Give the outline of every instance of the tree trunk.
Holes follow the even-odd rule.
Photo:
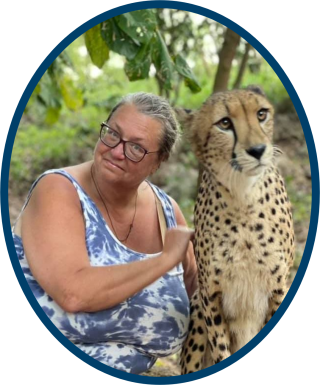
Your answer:
[[[250,48],[251,50],[251,45],[248,43],[246,43],[245,50],[241,63],[237,77],[233,86],[234,89],[236,89],[240,88],[243,76],[245,71],[249,56]]]
[[[163,85],[161,81],[157,75],[157,73],[155,77],[157,82],[158,88],[158,94],[159,96],[163,96]]]
[[[219,54],[219,64],[214,83],[213,92],[215,92],[227,90],[229,78],[232,66],[232,62],[235,56],[236,50],[240,41],[240,36],[228,28],[226,31],[224,42],[221,50]]]
[[[224,43],[219,54],[219,64],[214,83],[213,92],[224,91],[228,89],[228,83],[232,66],[232,62],[235,56],[237,48],[240,42],[240,36],[231,30],[227,28],[225,35]],[[198,185],[199,186],[201,182],[204,169],[203,165],[200,162],[199,166]]]

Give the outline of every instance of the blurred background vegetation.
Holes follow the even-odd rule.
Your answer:
[[[24,111],[16,137],[11,158],[9,189],[10,216],[12,221],[17,217],[30,186],[39,174],[50,168],[58,168],[90,160],[99,133],[100,123],[106,119],[111,109],[124,94],[140,91],[150,92],[166,96],[173,105],[191,109],[199,107],[213,91],[245,87],[250,84],[260,84],[277,110],[275,141],[284,151],[284,156],[279,160],[279,167],[286,180],[288,192],[293,205],[297,247],[295,269],[299,266],[308,232],[311,202],[311,178],[308,153],[300,122],[286,90],[270,66],[256,50],[231,30],[212,20],[189,12],[166,9],[154,9],[131,12],[109,19],[89,30],[70,45],[52,63],[36,87]],[[197,191],[198,163],[186,139],[182,138],[175,152],[169,161],[164,164],[151,180],[177,200],[191,227],[193,220],[193,207]]]

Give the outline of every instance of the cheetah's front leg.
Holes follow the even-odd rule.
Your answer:
[[[269,300],[269,305],[268,312],[266,317],[265,324],[270,320],[277,310],[281,304],[286,295],[289,289],[285,286],[279,286],[277,289],[273,290],[272,296]]]
[[[191,299],[190,304],[190,322],[189,327],[188,336],[183,346],[181,354],[181,373],[186,374],[191,373],[212,365],[212,363],[206,365],[207,336],[206,330],[206,326],[204,321],[202,309],[198,291],[196,291]]]
[[[213,363],[214,364],[218,363],[223,360],[227,358],[231,355],[230,350],[230,337],[229,328],[227,324],[223,313],[222,304],[222,293],[215,285],[213,290],[210,295],[206,295],[205,291],[201,292],[204,308],[204,316],[207,328],[208,337],[208,341],[210,345],[211,352]]]

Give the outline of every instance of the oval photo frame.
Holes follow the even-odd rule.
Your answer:
[[[3,161],[1,173],[1,208],[3,227],[7,247],[13,268],[22,289],[27,299],[39,318],[55,338],[70,351],[84,362],[101,371],[115,377],[132,382],[148,384],[172,384],[188,382],[208,376],[222,370],[237,361],[248,353],[262,341],[276,325],[287,309],[294,297],[301,283],[307,268],[313,248],[317,229],[319,210],[319,171],[316,150],[310,126],[302,104],[291,82],[281,67],[265,47],[243,28],[229,19],[209,9],[188,3],[172,1],[143,1],[122,6],[105,12],[95,17],[83,24],[71,33],[55,47],[38,68],[28,84],[18,104],[10,126],[4,150]],[[159,377],[146,377],[119,371],[99,362],[80,350],[59,331],[53,324],[42,309],[31,291],[20,266],[16,253],[11,233],[8,200],[8,184],[11,155],[16,134],[23,112],[34,89],[49,66],[63,50],[77,38],[95,25],[105,20],[127,12],[151,8],[167,8],[188,11],[210,18],[226,26],[234,31],[247,41],[260,53],[273,69],[285,87],[293,103],[299,117],[304,133],[309,155],[312,183],[312,201],[310,221],[307,241],[301,262],[294,280],[283,302],[276,313],[262,330],[246,345],[242,349],[218,364],[195,373],[167,378]]]

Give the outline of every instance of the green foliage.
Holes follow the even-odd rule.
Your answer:
[[[152,62],[152,59],[150,51],[150,42],[141,47],[139,51],[133,60],[127,60],[125,64],[124,70],[130,81],[145,79],[149,76],[150,67]]]
[[[43,114],[47,114],[47,109],[37,108],[40,106],[36,103],[29,106],[28,114],[23,115],[15,140],[11,157],[10,172],[10,186],[16,194],[25,194],[29,189],[32,183],[38,175],[48,169],[63,167],[70,165],[77,164],[92,159],[92,153],[99,134],[99,123],[105,119],[106,113],[104,109],[98,108],[91,104],[82,107],[81,113],[76,113],[62,106],[59,118],[54,125],[43,122],[41,118]]]
[[[35,89],[26,108],[13,150],[11,167],[13,179],[17,185],[26,186],[35,178],[37,174],[47,168],[64,166],[76,163],[85,159],[89,159],[96,140],[100,122],[106,119],[111,109],[124,94],[141,91],[157,93],[157,84],[155,76],[134,82],[129,81],[126,72],[129,73],[134,62],[128,61],[114,52],[110,52],[109,60],[104,63],[103,71],[99,71],[97,77],[91,76],[92,62],[90,56],[82,54],[85,41],[85,36],[78,39],[67,48],[56,60],[44,75],[41,81]],[[175,56],[174,64],[178,71],[183,73],[186,82],[194,75],[192,87],[198,87],[202,90],[196,94],[190,95],[190,88],[181,87],[175,104],[188,108],[198,108],[211,93],[216,65],[212,65],[204,71],[203,60],[200,56],[194,64],[193,73],[187,69],[185,57],[180,53]],[[181,166],[176,173],[170,173],[162,186],[168,186],[168,192],[186,208],[188,218],[192,217],[192,204],[194,197],[192,186],[195,175],[189,178],[191,187],[185,188],[185,180],[180,178],[186,171],[196,173],[197,164],[189,147],[183,142],[181,150],[181,155],[177,161]],[[282,84],[267,63],[263,62],[257,74],[246,73],[243,84],[260,84],[268,93],[271,88],[270,83],[277,89],[281,89]],[[141,45],[141,54],[140,63],[132,73],[145,72],[143,59],[145,47]],[[159,35],[158,43],[163,47],[158,49],[158,56],[162,48],[163,54],[167,59],[164,42]],[[161,60],[159,57],[159,71],[173,71],[172,66],[168,69],[161,69]],[[37,143],[41,144],[41,150],[35,150]],[[282,93],[275,93],[276,97],[282,98]],[[54,146],[58,147],[62,150],[53,151]],[[63,144],[58,136],[59,131]],[[71,138],[73,132],[74,142]],[[121,63],[116,65],[112,63]]]
[[[187,64],[186,60],[183,58],[181,54],[178,54],[175,58],[175,62],[176,68],[179,74],[183,76],[185,80],[185,84],[193,93],[197,93],[201,91],[201,87],[194,75],[191,71]]]
[[[125,32],[121,29],[117,23],[115,17],[106,21],[102,23],[101,33],[102,37],[110,49],[115,52],[126,57],[127,59],[132,60],[136,55],[140,49],[140,45],[135,43],[131,38],[127,36]]]
[[[65,103],[66,107],[73,111],[77,111],[78,110],[82,107],[84,102],[83,97],[82,90],[78,88],[74,85],[74,83],[71,78],[66,75],[60,77],[59,82],[62,97]]]
[[[11,186],[17,193],[25,192],[29,189],[31,184],[40,173],[47,169],[63,167],[69,165],[80,163],[86,160],[90,159],[94,141],[80,128],[73,128],[60,126],[46,130],[42,130],[34,124],[19,128],[13,149],[10,168]]]
[[[101,25],[99,24],[89,30],[84,34],[85,42],[88,52],[93,63],[95,65],[99,68],[102,68],[104,64],[109,58],[109,49],[101,35]]]
[[[279,104],[284,100],[289,98],[287,91],[278,77],[268,63],[261,57],[261,62],[258,71],[247,71],[244,79],[242,83],[242,89],[249,85],[256,84],[261,85],[265,93],[269,99],[273,104]],[[233,70],[229,85],[233,84],[236,74]]]
[[[60,88],[58,86],[56,81],[51,77],[47,71],[43,76],[41,83],[39,83],[34,92],[38,101],[47,108],[45,117],[45,121],[47,124],[51,124],[55,123],[58,119],[60,111],[62,105],[61,101],[62,97]]]
[[[302,254],[298,252],[297,251],[294,259],[293,266],[294,269],[298,269],[300,265],[302,258]]]
[[[293,207],[293,219],[295,224],[301,224],[310,219],[311,211],[312,196],[311,193],[307,193],[303,191],[296,189],[294,182],[294,176],[289,175],[285,179],[288,194]]]
[[[177,56],[175,64],[159,29],[156,9],[148,9],[126,13],[107,20],[87,31],[83,36],[86,48],[92,63],[101,70],[110,59],[110,51],[122,55],[125,61],[124,71],[130,81],[148,79],[153,65],[156,70],[155,76],[161,88],[165,90],[171,90],[179,78],[185,79],[186,86],[193,92],[199,92],[201,88],[187,62],[182,57]],[[32,96],[32,102],[39,101],[47,110],[44,116],[44,123],[53,124],[58,121],[62,105],[74,111],[79,110],[85,101],[83,94],[83,89],[79,87],[78,79],[81,71],[67,52],[68,48],[53,62],[39,83],[40,90],[36,89]]]
[[[156,77],[164,89],[169,90],[173,89],[173,82],[179,73],[186,81],[186,85],[194,92],[200,92],[200,87],[186,61],[180,60],[178,67],[174,63],[158,27],[155,10],[142,10],[124,14],[104,22],[102,28],[102,35],[110,49],[126,57],[125,71],[130,81],[145,79],[149,77],[150,69],[152,62],[156,69]]]
[[[43,122],[50,125],[54,124],[58,121],[61,109],[63,104],[72,111],[77,111],[84,105],[83,92],[64,69],[66,65],[70,66],[70,59],[67,53],[65,52],[55,60],[44,74],[40,81],[33,92],[25,111],[28,113],[31,106],[36,101],[43,107],[44,111]]]
[[[142,13],[130,13],[108,20],[93,28],[70,45],[52,64],[35,89],[28,103],[19,128],[13,150],[10,173],[10,185],[16,193],[25,193],[38,174],[48,169],[67,166],[91,159],[94,146],[98,139],[99,123],[106,119],[111,109],[124,94],[140,91],[159,93],[159,79],[164,87],[172,88],[167,95],[171,102],[186,108],[197,108],[210,96],[217,67],[215,56],[205,56],[204,38],[211,34],[218,49],[223,41],[224,27],[214,22],[204,19],[199,27],[194,25],[189,14],[170,10],[167,21],[158,17],[163,14],[158,10],[156,15],[150,10]],[[182,141],[178,155],[168,164],[163,164],[159,171],[168,167],[171,172],[166,172],[159,184],[163,188],[179,203],[190,226],[192,226],[194,201],[196,193],[198,163],[186,142]],[[261,64],[253,71],[247,68],[242,85],[260,84],[273,102],[277,104],[287,97],[284,87],[267,62],[261,59]],[[310,205],[311,197],[295,191],[288,181],[289,194],[294,205],[295,220],[302,221],[310,215]],[[238,66],[234,65],[230,81],[230,86],[236,77]],[[184,85],[179,86],[179,79],[184,81]],[[237,59],[239,64],[241,55]]]
[[[151,9],[146,9],[123,14],[116,17],[115,18],[120,28],[134,41],[143,44],[148,44],[153,37],[157,26],[157,22],[156,17],[155,10]]]
[[[157,31],[156,35],[154,39],[154,45],[152,53],[153,61],[154,65],[157,70],[157,77],[164,88],[169,90],[172,89],[172,81],[173,75],[175,70],[173,61],[171,59],[164,41],[160,33]]]

